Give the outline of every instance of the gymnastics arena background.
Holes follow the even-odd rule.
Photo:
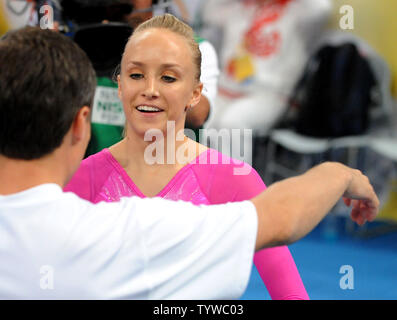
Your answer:
[[[363,166],[373,181],[382,201],[382,211],[377,221],[362,228],[349,224],[346,212],[339,206],[337,211],[324,220],[312,233],[289,247],[309,296],[313,300],[392,300],[397,299],[397,151],[397,139],[395,135],[386,145],[377,145],[370,150],[363,148],[358,156],[358,160],[370,153],[369,161]],[[341,17],[340,9],[347,4],[354,9],[354,28],[345,31],[366,40],[388,65],[390,72],[390,90],[393,101],[393,110],[396,111],[397,82],[396,78],[397,70],[397,0],[333,0],[333,15],[330,25],[330,29],[338,29]],[[7,4],[13,1],[0,0],[0,36],[8,30],[22,26],[30,19],[31,10],[26,9],[22,15],[17,16],[7,10]],[[271,299],[254,265],[248,286],[241,299],[246,300]],[[259,141],[253,164],[267,184],[266,175],[266,149]],[[188,9],[193,10],[199,1],[184,1]],[[349,286],[343,284],[348,271],[351,276]],[[295,158],[291,157],[289,164],[293,163]],[[343,158],[348,156],[344,153],[339,155]],[[397,127],[392,128],[396,133]],[[18,2],[17,7],[23,5]]]

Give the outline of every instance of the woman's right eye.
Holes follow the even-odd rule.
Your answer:
[[[135,73],[134,73],[130,75],[130,79],[131,78],[135,80],[138,80],[143,78],[143,74]]]

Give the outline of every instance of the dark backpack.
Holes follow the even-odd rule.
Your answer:
[[[372,104],[371,92],[375,84],[375,77],[367,60],[359,52],[356,46],[350,42],[336,46],[327,45],[318,50],[316,54],[309,60],[302,77],[299,81],[294,91],[291,102],[296,108],[294,127],[297,133],[317,137],[337,137],[362,134],[366,132],[369,126],[369,110]]]

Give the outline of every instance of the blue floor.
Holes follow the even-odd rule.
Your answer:
[[[338,233],[336,238],[327,239],[324,232],[325,228],[324,222],[306,237],[298,242],[289,246],[309,296],[313,300],[376,300],[380,299],[387,300],[397,300],[397,231],[369,238],[359,237],[346,233],[341,226],[344,222],[345,218],[338,218]],[[244,300],[252,300],[271,299],[255,267],[253,267],[249,283],[246,291],[242,298]],[[353,271],[353,280],[350,284],[353,288],[342,289],[340,285],[341,279],[345,274],[338,273],[343,265],[351,266]],[[375,222],[370,226],[379,227]]]

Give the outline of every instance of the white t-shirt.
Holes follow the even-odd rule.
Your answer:
[[[18,193],[0,197],[0,299],[230,299],[237,298],[244,292],[250,275],[257,229],[257,217],[254,205],[249,201],[210,206],[196,206],[187,202],[177,202],[160,199],[123,198],[120,202],[92,204],[79,198],[74,193],[64,193],[57,184],[44,184]]]
[[[203,18],[205,22],[222,28],[223,35],[221,52],[219,56],[220,66],[222,71],[219,80],[220,87],[235,92],[248,94],[259,91],[270,90],[288,96],[302,72],[310,53],[311,43],[323,33],[332,10],[332,0],[312,0],[272,1],[263,2],[234,0],[209,0],[204,4]]]
[[[203,84],[203,88],[202,95],[206,96],[212,109],[214,106],[214,101],[217,95],[218,91],[218,79],[220,72],[218,64],[218,57],[214,47],[211,43],[206,40],[199,42],[199,48],[201,52],[202,57],[201,72],[201,77],[200,79]]]
[[[311,52],[312,44],[324,31],[331,12],[332,4],[331,0],[271,0],[265,1],[243,0],[207,0],[203,7],[203,20],[207,26],[207,32],[201,33],[219,47],[219,61],[221,72],[219,78],[219,89],[220,93],[216,98],[212,111],[204,127],[218,130],[228,130],[239,129],[241,133],[245,129],[251,129],[254,136],[265,136],[283,116],[287,107],[290,95],[303,71]],[[250,157],[236,157],[250,164]],[[216,34],[220,35],[218,42],[210,34]],[[209,139],[216,141],[218,133]],[[235,147],[239,150],[239,142],[237,138]]]

